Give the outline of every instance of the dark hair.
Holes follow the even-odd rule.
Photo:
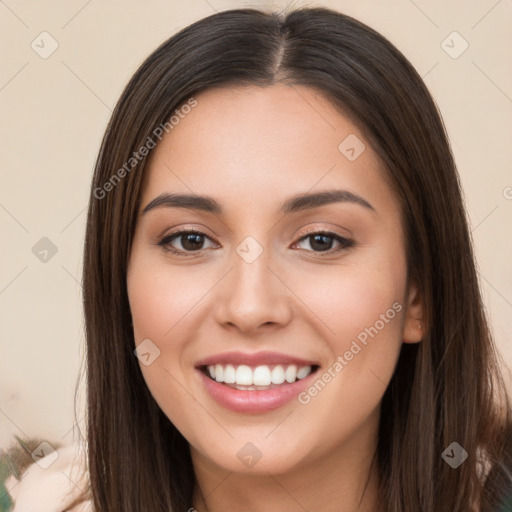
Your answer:
[[[90,486],[96,511],[188,511],[196,482],[187,441],[160,409],[147,388],[136,358],[126,282],[127,269],[147,155],[127,169],[126,164],[154,135],[156,128],[166,123],[177,108],[200,91],[219,86],[268,86],[276,83],[301,84],[318,90],[358,125],[387,168],[387,177],[400,203],[406,238],[408,282],[417,284],[424,306],[424,339],[418,344],[403,344],[397,367],[383,398],[376,459],[382,475],[381,503],[389,512],[492,511],[510,484],[512,417],[510,399],[507,395],[498,364],[500,357],[495,348],[484,312],[459,180],[441,117],[423,81],[409,62],[386,38],[357,20],[325,8],[301,8],[285,13],[268,13],[253,9],[229,10],[204,18],[180,31],[155,50],[137,70],[119,99],[102,142],[92,182],[85,241],[83,282],[87,352],[88,407],[87,434]],[[454,440],[468,452],[468,459],[455,471],[440,456]]]

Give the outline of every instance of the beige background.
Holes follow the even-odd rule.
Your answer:
[[[124,85],[143,59],[166,38],[195,20],[218,11],[236,7],[283,7],[287,2],[238,2],[219,0],[161,1],[107,1],[103,0],[41,1],[0,1],[0,42],[3,62],[0,70],[1,152],[0,224],[2,245],[0,267],[1,356],[0,361],[0,446],[4,447],[13,435],[38,436],[68,444],[74,437],[73,397],[84,346],[80,283],[86,206],[93,165],[108,119]],[[424,78],[443,115],[463,183],[475,243],[484,298],[500,350],[508,366],[512,367],[512,339],[509,327],[512,310],[512,174],[512,58],[512,0],[444,1],[418,0],[377,1],[351,0],[307,3],[330,7],[358,18],[387,36],[410,60]],[[44,264],[31,250],[42,237],[50,238],[58,252]],[[46,30],[59,46],[46,60],[31,48],[32,41],[40,53],[51,48],[50,36],[39,36]],[[445,50],[453,54],[464,47],[464,39],[470,46],[457,58],[452,58]],[[447,37],[455,30],[461,35]]]

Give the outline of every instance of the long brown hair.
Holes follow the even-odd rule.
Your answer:
[[[90,482],[94,508],[99,512],[187,511],[191,507],[195,480],[188,442],[162,412],[148,390],[135,357],[126,275],[144,171],[149,156],[138,150],[155,138],[156,128],[168,124],[174,112],[202,90],[218,86],[241,85],[301,84],[317,89],[357,123],[387,168],[388,178],[400,203],[406,231],[409,282],[417,283],[424,306],[425,335],[421,343],[404,345],[394,374],[383,399],[376,459],[382,475],[381,500],[389,512],[492,511],[510,485],[512,416],[510,402],[500,373],[499,360],[484,312],[460,184],[444,126],[433,99],[413,66],[387,39],[355,19],[325,8],[300,8],[284,13],[268,13],[253,9],[222,11],[188,26],[162,44],[143,63],[127,85],[116,106],[101,145],[92,182],[84,254],[83,284],[87,349],[87,435]],[[441,454],[454,441],[468,453],[468,459],[455,470],[446,463]]]

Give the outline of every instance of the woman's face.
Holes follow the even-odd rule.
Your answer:
[[[267,87],[210,89],[196,96],[197,105],[189,110],[154,149],[146,173],[127,277],[129,298],[141,370],[154,400],[190,443],[194,461],[236,472],[268,472],[278,474],[345,453],[364,455],[375,448],[381,399],[392,375],[403,340],[418,342],[422,336],[417,328],[422,310],[413,285],[407,293],[405,241],[397,199],[386,181],[383,166],[359,129],[313,89],[301,86],[272,85]],[[180,202],[171,202],[170,194],[193,196]],[[328,201],[314,195],[333,191]]]

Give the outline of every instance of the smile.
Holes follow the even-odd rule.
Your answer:
[[[255,367],[244,365],[235,366],[231,364],[218,364],[202,367],[205,374],[215,381],[239,390],[256,390],[271,389],[286,383],[290,384],[307,377],[317,365],[298,366],[294,364],[285,366],[283,365],[262,365]]]
[[[284,406],[294,399],[311,384],[320,366],[313,361],[269,351],[252,354],[237,352],[229,352],[209,357],[197,362],[195,367],[201,386],[206,392],[207,396],[222,407],[238,413],[251,414],[262,414]]]

